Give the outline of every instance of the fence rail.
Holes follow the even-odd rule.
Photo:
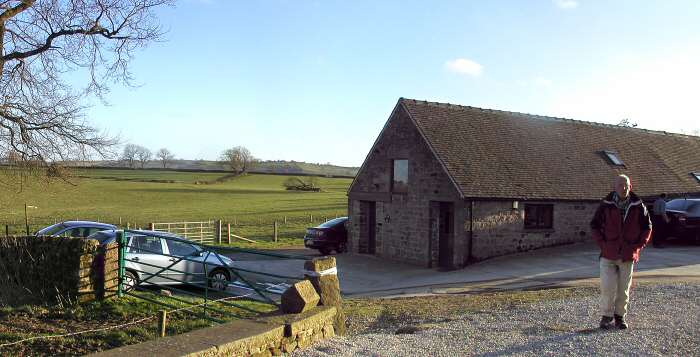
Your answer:
[[[220,221],[211,221],[188,222],[171,222],[149,223],[149,229],[156,231],[161,231],[175,234],[196,242],[209,244],[220,243],[221,241],[220,229],[216,229],[220,226]]]

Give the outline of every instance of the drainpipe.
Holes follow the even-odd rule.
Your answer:
[[[473,238],[473,220],[474,208],[473,199],[468,202],[470,203],[469,210],[469,224],[468,241],[468,245],[467,264],[468,264],[473,260],[472,256]]]

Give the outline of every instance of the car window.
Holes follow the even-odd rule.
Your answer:
[[[114,238],[114,234],[112,230],[108,232],[98,232],[89,236],[88,238],[96,240],[101,244],[103,244],[108,241]]]
[[[162,254],[163,252],[160,238],[156,237],[148,236],[132,236],[128,245],[128,252],[132,253],[141,254]]]
[[[690,212],[694,213],[696,215],[700,215],[700,202],[694,201],[689,201],[688,208],[687,206],[687,211]]]
[[[170,253],[170,255],[181,256],[189,256],[194,254],[198,250],[194,245],[178,241],[166,240],[167,245]]]
[[[87,229],[79,228],[80,227],[76,228],[69,229],[65,231],[60,234],[61,237],[69,237],[76,238],[87,237],[87,235],[83,235]]]
[[[36,235],[41,236],[48,236],[53,235],[65,228],[65,227],[62,223],[58,223],[48,227],[44,228],[39,231],[38,231]]]

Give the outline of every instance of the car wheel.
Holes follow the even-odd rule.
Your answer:
[[[331,249],[327,248],[320,248],[319,251],[322,255],[329,255],[331,253]]]
[[[125,291],[130,291],[134,289],[138,284],[138,279],[134,273],[130,271],[126,271],[124,276],[123,289]]]
[[[336,251],[339,254],[346,252],[347,252],[347,247],[346,243],[341,243],[337,246]]]
[[[209,274],[208,285],[209,287],[214,289],[218,291],[225,291],[229,284],[230,280],[230,275],[228,271],[221,269],[215,269]]]

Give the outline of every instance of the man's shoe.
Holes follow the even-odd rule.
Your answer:
[[[627,329],[628,327],[628,325],[624,320],[623,316],[617,315],[618,314],[614,315],[615,325],[617,328],[622,329]]]
[[[599,326],[603,329],[608,329],[612,327],[613,325],[613,317],[606,316],[602,316]]]

